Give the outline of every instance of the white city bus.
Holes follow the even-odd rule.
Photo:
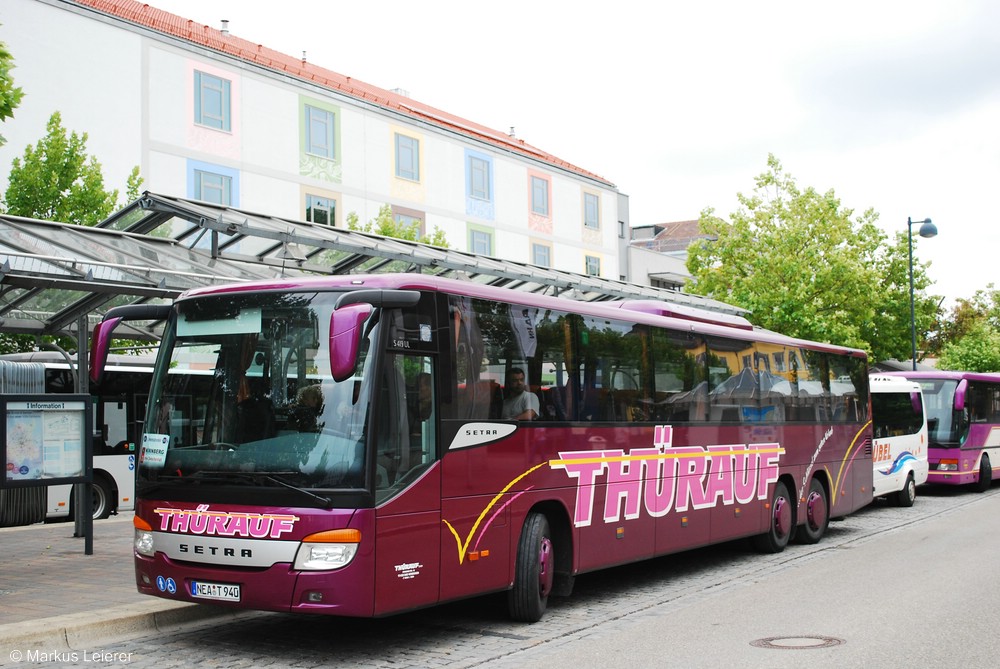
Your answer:
[[[929,468],[928,463],[928,430],[921,386],[902,377],[873,374],[870,378],[873,430],[873,496],[887,498],[900,506],[912,506],[916,497],[916,488],[927,481]]]

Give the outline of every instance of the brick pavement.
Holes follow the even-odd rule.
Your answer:
[[[209,607],[179,603],[139,595],[135,587],[131,545],[133,533],[130,514],[93,522],[93,554],[85,555],[85,538],[73,536],[74,522],[0,529],[0,649],[28,642],[72,647],[74,639],[116,637],[129,632],[219,614],[219,610]]]

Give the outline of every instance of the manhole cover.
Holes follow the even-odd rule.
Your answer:
[[[761,648],[789,650],[810,649],[828,648],[839,645],[844,644],[845,640],[837,638],[825,636],[811,636],[795,636],[771,637],[755,640],[750,645]]]

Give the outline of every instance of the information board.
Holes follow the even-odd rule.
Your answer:
[[[0,454],[4,469],[0,484],[5,487],[38,486],[88,482],[91,474],[92,399],[89,395],[49,394],[32,395],[0,395],[0,408],[2,412]]]

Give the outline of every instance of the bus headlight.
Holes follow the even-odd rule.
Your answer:
[[[958,460],[941,460],[938,464],[936,468],[939,471],[958,471]]]
[[[295,555],[295,569],[306,571],[313,571],[339,569],[351,563],[358,551],[358,546],[361,542],[361,532],[357,530],[330,530],[326,532],[318,532],[303,539],[298,551]]]
[[[152,558],[155,552],[153,535],[151,526],[145,521],[136,516],[132,519],[135,530],[133,546],[137,554]]]
[[[356,555],[361,538],[360,530],[350,529],[341,529],[312,534],[304,538],[297,552],[294,564],[294,570],[336,570],[349,564]]]

